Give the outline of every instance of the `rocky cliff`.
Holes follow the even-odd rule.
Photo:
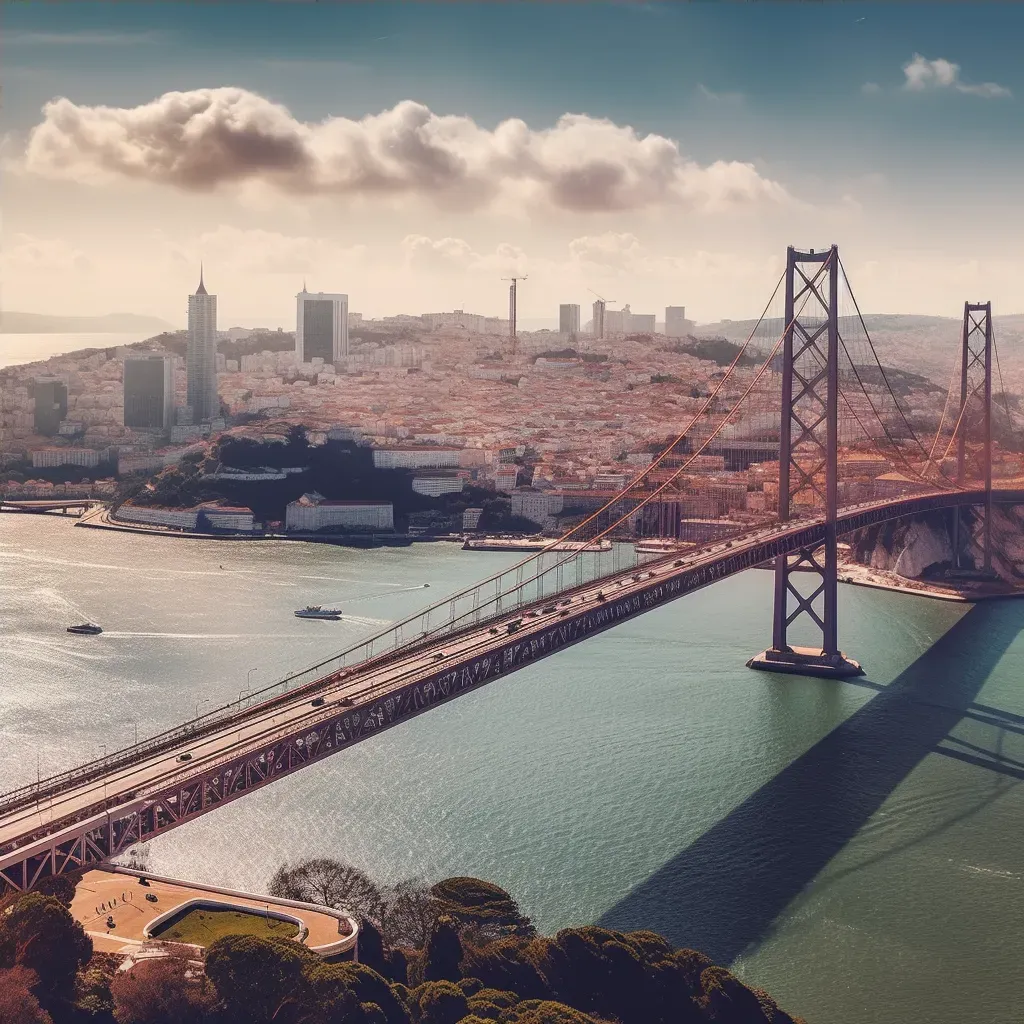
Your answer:
[[[953,563],[952,512],[940,511],[891,521],[859,531],[845,538],[851,545],[851,556],[854,561],[878,569],[890,571],[909,579],[940,579]],[[992,533],[993,543],[993,568],[1004,581],[1019,585],[1024,582],[1024,506],[996,506],[993,511]],[[977,522],[980,511],[971,509],[963,512],[964,524]],[[968,557],[962,560],[963,567],[970,568],[969,549]]]

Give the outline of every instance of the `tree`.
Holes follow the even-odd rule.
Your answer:
[[[320,962],[315,954],[291,940],[275,938],[267,939],[246,935],[228,935],[214,941],[207,950],[205,970],[225,1005],[229,1018],[254,1024],[271,1021],[285,1003],[294,1001],[296,992],[300,991],[303,967]]]
[[[384,901],[384,897],[379,887],[361,869],[331,858],[312,858],[301,861],[293,867],[285,864],[274,873],[269,885],[269,894],[283,898],[312,903],[351,912],[357,916],[379,919]]]
[[[574,1008],[558,1002],[547,1000],[531,1000],[515,1006],[515,1015],[505,1019],[516,1024],[599,1024],[597,1019]]]
[[[82,871],[72,873],[48,876],[40,880],[36,885],[33,891],[56,898],[60,904],[66,908],[70,909]]]
[[[707,1019],[718,1024],[770,1024],[772,1017],[769,1010],[763,1005],[757,994],[741,982],[724,967],[712,966],[703,971],[700,979],[702,992],[698,1002]]]
[[[359,1006],[365,1021],[354,1015],[351,1023],[370,1024],[378,1013],[381,1017],[381,1024],[409,1024],[409,1014],[404,1002],[384,977],[362,963],[346,963],[326,964],[318,960],[304,969],[303,979],[311,997],[318,1006],[335,1006],[339,1008]],[[337,1015],[326,1019],[350,1022],[347,1017]],[[320,1023],[323,1018],[312,1017]],[[350,1015],[356,1012],[352,1009],[348,1009]]]
[[[513,937],[493,941],[482,947],[469,947],[465,949],[462,968],[466,976],[480,979],[487,989],[514,992],[520,999],[543,998],[550,994],[547,981],[539,971],[537,965],[538,958],[544,954],[548,940],[542,938],[531,941]]]
[[[450,981],[428,981],[413,990],[410,996],[410,1004],[417,1024],[458,1024],[469,1012],[467,997],[461,989]]]
[[[452,917],[443,916],[434,921],[424,953],[423,964],[423,978],[425,982],[447,980],[455,983],[461,978],[460,964],[463,956],[463,951],[456,923]]]
[[[116,973],[110,984],[118,1024],[202,1024],[212,1013],[217,1000],[211,982],[199,972],[191,969],[186,958],[166,957],[140,962],[129,971]]]
[[[427,885],[419,880],[409,880],[398,883],[387,893],[385,905],[380,920],[385,941],[391,946],[405,946],[417,949],[423,948],[428,940],[433,924],[438,915],[437,903]]]
[[[45,1004],[70,998],[74,991],[75,978],[79,967],[89,960],[93,951],[92,941],[86,936],[81,924],[73,919],[67,909],[55,897],[33,892],[19,898],[0,922],[0,966],[22,966],[34,972],[39,978],[35,990]]]
[[[439,912],[452,917],[463,925],[477,928],[492,937],[510,933],[532,938],[536,932],[529,918],[522,914],[518,905],[508,892],[495,884],[471,877],[454,877],[440,881],[432,887],[431,891],[439,906]]]
[[[0,968],[0,1021],[4,1024],[52,1024],[52,1019],[49,1013],[42,1009],[34,991],[39,979],[35,973],[22,965],[8,968]]]

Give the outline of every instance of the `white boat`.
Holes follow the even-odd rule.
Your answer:
[[[295,616],[301,618],[328,620],[336,621],[341,619],[343,612],[339,609],[326,609],[319,606],[308,606],[305,608],[294,612]]]
[[[539,551],[549,548],[552,552],[610,551],[612,547],[611,541],[607,539],[596,541],[566,541],[556,542],[556,538],[530,537],[521,538],[499,537],[469,537],[464,541],[463,550],[527,552]]]
[[[687,546],[678,541],[669,539],[650,538],[642,540],[636,542],[635,547],[636,554],[670,554],[682,549]]]

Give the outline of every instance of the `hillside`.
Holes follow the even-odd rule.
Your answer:
[[[22,334],[43,333],[146,333],[153,334],[174,329],[172,325],[157,317],[128,313],[116,313],[99,316],[59,316],[11,311],[0,312],[0,333]]]
[[[900,314],[865,314],[864,320],[883,365],[894,367],[928,378],[945,391],[959,354],[961,323],[959,318]],[[994,317],[994,327],[999,356],[1008,392],[1024,393],[1024,313]],[[693,333],[699,337],[723,337],[732,342],[741,344],[755,325],[753,320],[725,321],[697,325]]]

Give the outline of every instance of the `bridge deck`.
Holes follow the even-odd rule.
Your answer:
[[[101,860],[406,719],[643,612],[770,559],[822,542],[825,520],[819,516],[763,529],[686,555],[669,555],[540,601],[456,634],[416,643],[392,655],[329,676],[216,723],[208,731],[104,772],[83,766],[81,780],[63,788],[51,787],[0,798],[0,877],[20,888],[31,886],[34,877]],[[840,533],[928,509],[983,502],[984,492],[926,495],[845,509],[838,520]],[[994,493],[997,501],[1024,503],[1024,491]],[[522,625],[510,635],[508,626],[519,619]]]

